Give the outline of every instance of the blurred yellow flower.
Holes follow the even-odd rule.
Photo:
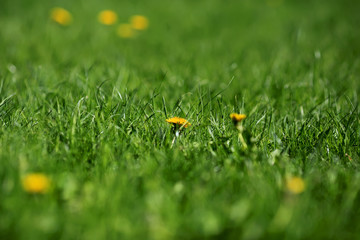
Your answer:
[[[231,113],[230,116],[230,117],[234,123],[234,124],[238,124],[236,123],[240,122],[246,118],[247,116],[244,114]]]
[[[291,177],[293,178],[289,178],[286,183],[287,190],[294,194],[298,194],[302,193],[305,189],[305,183],[303,179],[299,177]]]
[[[124,38],[131,38],[135,36],[135,33],[130,24],[120,24],[117,30],[117,34],[121,37]]]
[[[148,19],[144,16],[140,15],[135,15],[130,18],[130,22],[132,27],[133,28],[137,30],[144,30],[148,28],[149,23]]]
[[[167,119],[165,120],[169,123],[174,125],[175,127],[176,125],[182,127],[180,126],[184,126],[186,128],[192,125],[186,120],[187,119],[176,117],[172,117],[174,118]]]
[[[51,9],[51,19],[61,25],[67,26],[65,25],[70,25],[72,21],[72,16],[70,12],[62,8],[58,7]]]
[[[101,11],[98,16],[98,21],[103,24],[106,25],[110,25],[114,24],[117,20],[117,15],[114,11],[108,10],[103,10],[105,11]]]
[[[22,184],[25,191],[31,193],[45,193],[49,190],[50,186],[50,179],[45,175],[41,173],[33,173],[26,175],[22,180]]]

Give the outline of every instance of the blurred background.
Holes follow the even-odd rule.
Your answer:
[[[146,91],[157,86],[153,85],[165,77],[174,89],[180,87],[186,92],[205,84],[211,88],[225,87],[233,77],[238,82],[235,88],[251,88],[253,84],[265,85],[268,74],[275,69],[282,69],[282,75],[287,71],[297,71],[301,68],[312,68],[315,60],[321,58],[321,70],[324,74],[334,68],[349,68],[348,62],[360,53],[359,41],[360,3],[354,0],[299,1],[293,0],[202,0],[196,1],[186,0],[162,1],[158,0],[148,1],[139,0],[131,1],[110,1],[80,0],[44,1],[2,0],[1,4],[0,17],[0,45],[2,52],[0,59],[3,71],[8,72],[8,66],[45,66],[56,75],[95,68],[101,69],[102,75],[98,81],[118,78],[119,72],[113,70],[124,71],[119,75],[130,76],[117,84]],[[123,37],[119,35],[120,24],[128,24],[133,15],[143,15],[148,21],[147,28],[137,32],[131,37]],[[64,25],[57,23],[51,17],[51,11],[57,7],[65,9],[71,15],[71,21]],[[98,20],[99,13],[104,10],[112,10],[116,15],[116,20],[111,25],[104,25]],[[345,66],[339,66],[335,60],[343,60]],[[330,84],[334,81],[333,76],[326,76]],[[128,78],[141,79],[144,81],[132,81]]]

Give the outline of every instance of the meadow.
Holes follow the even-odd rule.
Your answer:
[[[109,1],[81,0],[77,1],[1,0],[0,9],[0,239],[292,239],[359,239],[360,233],[359,95],[360,89],[360,2],[353,0],[238,0]],[[176,141],[172,125],[165,121],[173,117],[185,118],[192,126],[183,127]],[[246,114],[246,118],[236,127],[230,117],[232,113]],[[116,14],[102,21],[98,13],[107,9]],[[146,20],[137,30],[132,21],[134,15]],[[54,18],[54,7],[65,10],[65,17]]]

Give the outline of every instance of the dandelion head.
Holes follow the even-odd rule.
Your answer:
[[[117,20],[117,15],[114,11],[108,10],[103,10],[105,11],[101,11],[98,15],[98,21],[103,24],[106,25],[110,25],[114,24]]]
[[[120,24],[118,28],[117,29],[117,34],[122,38],[133,38],[135,35],[135,33],[133,29],[130,24]]]
[[[139,30],[143,30],[147,29],[149,25],[149,21],[148,20],[145,16],[139,15],[135,15],[130,18],[130,22],[133,29]]]
[[[192,125],[186,120],[187,119],[177,117],[173,117],[173,118],[166,119],[166,123],[167,122],[174,125],[176,127],[182,127],[182,126],[186,128]]]
[[[287,180],[286,185],[288,191],[294,194],[298,194],[302,193],[305,189],[305,183],[303,179],[299,177],[292,177]]]
[[[234,124],[236,124],[240,122],[246,118],[247,116],[244,114],[231,113],[230,116],[230,117],[232,120]]]
[[[30,173],[32,174],[27,174],[22,180],[23,189],[27,192],[32,193],[45,193],[49,190],[50,186],[50,180],[45,174],[39,173]]]
[[[51,9],[51,19],[55,22],[61,25],[66,26],[71,24],[72,20],[72,16],[70,12],[63,8],[58,7]]]

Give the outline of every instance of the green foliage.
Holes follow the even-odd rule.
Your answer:
[[[0,239],[355,239],[360,234],[359,113],[358,103],[360,67],[359,5],[357,1],[286,1],[278,0],[256,1],[216,0],[186,1],[57,1],[53,2],[4,0],[0,17],[0,133]],[[126,22],[133,14],[142,14],[149,19],[150,27],[132,39],[121,39],[116,33],[117,24]],[[33,172],[45,173],[51,180],[51,190],[45,194],[26,193],[22,187],[23,176]],[[65,7],[73,16],[73,24],[61,26],[51,21],[49,14],[52,7]],[[172,127],[164,120],[174,116],[186,118],[192,125],[181,133],[174,145]],[[231,112],[244,113],[248,116],[243,122],[243,136],[249,147],[245,150],[238,139],[238,133],[229,117]],[[109,8],[118,14],[119,22],[114,26],[104,26],[97,22],[97,13]],[[286,181],[293,176],[298,176],[305,180],[305,192],[293,195],[287,188]]]

